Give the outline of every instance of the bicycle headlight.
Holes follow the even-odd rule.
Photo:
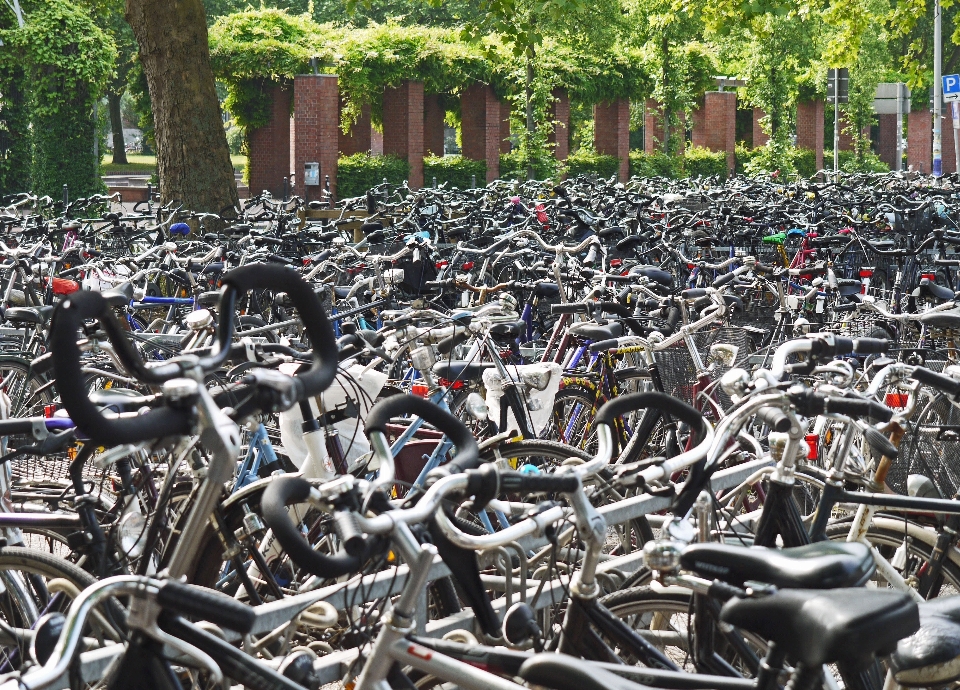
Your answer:
[[[147,527],[147,522],[143,515],[132,510],[121,518],[117,531],[121,549],[129,558],[137,558],[141,556],[145,547]]]

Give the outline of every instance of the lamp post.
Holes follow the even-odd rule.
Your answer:
[[[942,75],[941,71],[942,49],[941,24],[941,9],[940,0],[935,0],[934,11],[934,80],[933,147],[932,174],[936,177],[942,176],[942,128],[941,124],[942,110]]]

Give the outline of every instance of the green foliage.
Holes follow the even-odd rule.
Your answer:
[[[859,160],[854,150],[840,150],[838,163],[841,171],[849,173],[882,173],[891,171],[889,166],[881,160],[876,154],[871,151],[867,150]],[[825,167],[832,170],[833,160],[833,149],[825,151],[824,155]]]
[[[0,151],[0,194],[18,193],[30,190],[30,171],[31,145],[28,97],[24,90],[25,79],[24,68],[20,65],[0,64],[0,141],[4,147]]]
[[[424,185],[431,186],[435,177],[438,185],[448,182],[449,186],[464,189],[470,188],[475,177],[476,184],[482,186],[486,179],[486,162],[468,159],[458,156],[448,156],[442,157],[433,156],[424,158]]]
[[[0,56],[0,69],[10,69],[13,65],[24,64],[29,86],[28,100],[32,123],[32,144],[31,180],[34,192],[59,197],[63,184],[68,184],[73,197],[104,190],[100,174],[100,161],[94,159],[93,146],[96,131],[92,117],[93,104],[104,92],[117,55],[113,40],[96,26],[85,9],[61,0],[51,0],[33,8],[25,27],[0,31],[0,37],[7,48]]]
[[[400,184],[409,178],[410,168],[409,164],[406,160],[393,156],[374,156],[364,153],[359,153],[351,156],[339,158],[337,173],[337,197],[342,198],[349,198],[363,195],[371,188],[380,184],[385,180],[392,184]]]
[[[128,88],[132,101],[133,110],[136,115],[138,126],[142,133],[143,141],[143,154],[152,154],[156,148],[154,121],[152,107],[146,76],[139,61],[135,59],[128,78]]]
[[[581,149],[568,157],[566,164],[568,178],[586,174],[593,174],[605,179],[618,174],[620,160],[617,156],[599,154],[591,150]]]
[[[810,178],[818,172],[816,164],[816,153],[813,149],[797,148],[794,154],[793,163],[799,176],[805,178]]]
[[[500,179],[509,180],[527,180],[528,165],[531,161],[521,151],[517,150],[509,153],[500,155]],[[559,162],[552,158],[532,159],[533,178],[538,180],[559,179],[562,168]]]
[[[685,175],[691,177],[718,177],[724,180],[728,175],[726,152],[714,152],[704,147],[698,147],[690,146],[684,151],[683,164]]]
[[[735,174],[742,175],[746,173],[746,167],[756,154],[757,149],[753,149],[749,147],[743,142],[738,142],[735,148]]]
[[[630,161],[629,175],[643,178],[656,177],[675,179],[683,176],[683,160],[675,156],[671,156],[659,151],[649,154],[639,151],[631,151],[629,155]]]

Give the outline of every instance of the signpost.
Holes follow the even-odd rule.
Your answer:
[[[897,118],[896,125],[896,158],[894,168],[897,172],[902,169],[903,143],[903,115],[910,112],[911,92],[904,82],[896,83],[882,83],[878,84],[873,106],[875,113],[882,115],[896,114]]]
[[[849,74],[846,68],[830,69],[828,72],[828,83],[827,96],[828,100],[832,100],[834,104],[834,120],[833,167],[836,179],[839,168],[839,104],[848,102]]]

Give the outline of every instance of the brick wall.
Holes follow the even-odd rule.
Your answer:
[[[945,174],[951,174],[957,172],[956,159],[956,153],[954,144],[955,132],[953,126],[952,117],[949,104],[944,104],[943,115],[941,122],[941,128],[942,172]]]
[[[461,135],[463,156],[470,159],[486,161],[487,167],[486,181],[489,182],[499,178],[499,158],[501,138],[501,104],[490,86],[482,84],[474,84],[464,90],[461,96]]]
[[[424,99],[424,149],[425,155],[444,156],[444,122],[445,112],[441,104],[440,96],[436,94],[425,94]]]
[[[270,121],[263,127],[252,129],[248,132],[249,144],[249,179],[251,195],[256,195],[265,190],[278,197],[283,195],[283,179],[290,174],[291,133],[290,112],[292,90],[278,85],[271,90],[272,101]]]
[[[907,135],[907,161],[908,167],[924,174],[930,174],[932,170],[932,116],[929,110],[913,111],[908,114]]]
[[[658,103],[652,99],[648,99],[645,104],[644,115],[644,149],[645,153],[661,152],[664,134],[663,129],[663,116]],[[671,132],[671,139],[680,138],[680,146],[675,148],[682,154],[685,149],[686,142],[685,131],[685,117],[681,112],[680,117],[680,127],[675,127]]]
[[[761,124],[761,120],[765,115],[764,111],[759,108],[753,108],[753,147],[756,148],[763,146],[769,141],[769,137],[763,130]]]
[[[896,114],[882,114],[878,115],[879,121],[877,147],[877,154],[883,162],[890,166],[891,169],[895,169],[896,157],[896,143],[897,135],[896,128],[897,118]]]
[[[549,143],[555,144],[554,155],[559,160],[566,160],[569,154],[569,136],[570,106],[569,93],[564,89],[557,89],[553,91],[553,99],[549,109],[549,116],[554,126],[548,138]]]
[[[824,136],[825,118],[824,102],[819,100],[798,103],[796,127],[797,131],[797,146],[801,148],[810,149],[816,153],[816,164],[817,170],[823,169],[824,159]]]
[[[706,92],[699,108],[694,111],[693,118],[692,145],[704,147],[716,152],[723,151],[727,153],[727,167],[730,172],[735,167],[736,125],[736,92]]]
[[[626,181],[629,176],[629,101],[625,99],[618,99],[614,101],[605,101],[594,106],[594,142],[597,152],[601,154],[616,156],[620,159],[619,176],[620,181]]]
[[[339,107],[340,103],[337,77],[333,75],[297,75],[294,80],[295,155],[296,193],[308,201],[318,199],[325,183],[325,177],[329,176],[331,191],[335,197],[339,136]],[[318,162],[320,166],[320,186],[305,188],[303,184],[303,172],[305,162]]]
[[[348,134],[343,133],[341,129],[338,135],[338,145],[340,154],[344,156],[369,152],[371,148],[371,123],[370,104],[362,106],[361,113],[353,124]]]
[[[408,160],[410,166],[409,186],[415,189],[423,187],[424,121],[424,97],[423,82],[407,80],[398,87],[385,89],[383,96],[384,128],[383,139],[383,154],[392,154]]]
[[[510,101],[505,99],[500,102],[500,141],[499,150],[502,155],[510,152],[512,146],[510,138],[511,136],[511,117],[512,107]]]

